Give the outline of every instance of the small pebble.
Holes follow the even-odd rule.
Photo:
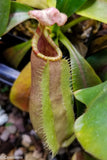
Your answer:
[[[0,140],[7,141],[8,139],[10,134],[8,130],[6,128],[2,133],[0,137],[2,139]]]
[[[27,153],[25,156],[25,160],[38,160],[34,157],[33,157],[32,153]]]
[[[0,155],[0,159],[5,160],[7,156],[5,153],[1,153]]]
[[[8,116],[5,112],[5,110],[1,109],[1,106],[0,109],[0,126],[1,126],[8,121]]]
[[[31,135],[36,135],[36,132],[32,129],[30,132]]]
[[[19,132],[24,132],[25,131],[23,118],[15,116],[12,112],[9,116],[9,120],[8,121],[9,123],[13,123],[17,128]]]
[[[20,148],[18,149],[14,152],[14,157],[17,157],[15,158],[20,157],[20,160],[22,158],[24,153],[22,149]]]
[[[8,126],[7,129],[8,130],[10,134],[15,134],[17,129],[15,125],[10,125],[12,126]]]
[[[33,152],[33,158],[34,156],[37,160],[38,159],[42,158],[42,153],[41,153],[36,150]]]
[[[24,134],[22,137],[22,145],[27,148],[31,145],[32,141],[29,135]]]
[[[7,114],[4,114],[0,116],[0,126],[7,122],[8,121],[8,117]]]

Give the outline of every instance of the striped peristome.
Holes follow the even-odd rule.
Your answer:
[[[73,133],[74,115],[73,110],[73,101],[72,92],[70,88],[70,68],[68,63],[66,59],[62,59],[62,53],[58,47],[52,40],[49,36],[46,29],[41,27],[39,27],[33,40],[31,59],[31,66],[32,74],[31,72],[32,77],[31,82],[31,90],[29,108],[31,121],[33,125],[34,129],[38,134],[44,143],[52,153],[54,155],[56,154],[61,147],[66,147],[72,142],[74,138]]]

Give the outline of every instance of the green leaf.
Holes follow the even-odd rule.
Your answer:
[[[67,38],[60,32],[60,41],[65,45],[68,50],[70,54],[70,58],[72,74],[72,85],[73,91],[75,91],[79,89],[90,87],[98,84],[102,82],[101,81],[99,77],[97,75],[93,69],[89,64],[78,52]],[[81,115],[84,112],[85,106],[81,105],[81,103],[77,101],[76,102],[77,112],[77,116]]]
[[[107,23],[107,0],[89,0],[79,9],[81,10],[77,11],[77,14],[88,17],[89,18],[91,18],[102,22]]]
[[[26,4],[34,8],[43,9],[48,8],[47,1],[48,0],[15,0],[18,2],[23,3],[21,4]],[[54,1],[55,0],[53,0],[53,1]]]
[[[66,16],[70,16],[82,6],[86,1],[87,0],[57,0],[56,4],[56,8],[57,8],[62,12],[66,14],[68,15]]]
[[[102,82],[101,81],[99,77],[97,75],[93,69],[85,59],[80,55],[76,49],[72,46],[69,51],[70,51],[71,66],[72,68],[72,80],[73,90],[75,91],[79,89],[84,88],[90,87],[98,84]]]
[[[49,7],[56,7],[56,0],[47,0],[47,3]]]
[[[9,23],[5,32],[6,34],[8,32],[13,28],[19,24],[30,18],[28,14],[28,11],[32,10],[32,8],[26,5],[18,3],[19,2],[11,2],[11,10]]]
[[[0,35],[1,37],[4,32],[5,32],[8,22],[10,9],[10,0],[0,0]]]
[[[97,158],[102,160],[106,160],[107,158],[107,81],[99,85],[85,89],[80,90],[75,92],[74,94],[77,99],[88,106],[87,112],[81,116],[76,120],[75,127],[75,133],[78,140],[84,149],[91,154]]]
[[[87,60],[90,64],[95,70],[99,76],[103,81],[107,80],[107,49],[103,49],[105,50],[100,51],[93,55],[87,58]]]
[[[70,54],[71,67],[72,71],[72,79],[73,91],[75,91],[79,89],[90,87],[98,84],[102,82],[101,81],[99,77],[97,75],[93,69],[89,64],[78,52],[66,37],[62,34],[60,34],[60,40],[67,48]]]
[[[26,42],[24,42],[22,43],[9,48],[4,51],[4,53],[3,53],[8,63],[10,63],[13,67],[17,68],[17,67],[23,58],[24,56],[31,47],[31,40],[30,40]]]

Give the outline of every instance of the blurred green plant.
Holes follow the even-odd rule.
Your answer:
[[[10,10],[10,5],[11,1],[9,0],[5,0],[3,1],[4,0],[0,1],[0,23],[1,21],[0,25],[1,23],[0,30],[0,36],[2,36],[2,35],[6,29],[8,23]]]

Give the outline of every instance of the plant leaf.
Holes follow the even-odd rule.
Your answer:
[[[97,75],[93,69],[89,64],[78,52],[66,37],[62,34],[61,35],[60,39],[62,43],[66,46],[70,54],[71,67],[72,71],[72,79],[73,91],[75,91],[79,89],[90,87],[98,84],[102,82],[101,81],[99,77]]]
[[[10,100],[12,103],[13,104],[20,109],[27,112],[29,111],[29,100],[31,85],[31,63],[29,62],[24,68],[21,72],[16,80],[13,85],[10,92]]]
[[[66,16],[70,16],[82,6],[86,1],[87,0],[74,0],[76,1],[72,0],[65,0],[67,1],[63,0],[57,0],[56,4],[56,8],[57,8],[62,12],[66,14],[68,15]]]
[[[23,4],[26,4],[34,8],[36,8],[43,9],[48,8],[47,1],[48,0],[17,0],[15,1],[19,2]]]
[[[5,31],[8,23],[10,10],[10,0],[0,0],[0,36],[2,36],[2,35]]]
[[[26,5],[18,3],[19,2],[11,2],[11,7],[10,18],[9,23],[5,32],[6,34],[8,32],[17,25],[21,23],[30,18],[28,14],[28,11],[32,10],[32,8]]]
[[[24,56],[31,47],[31,40],[24,42],[20,44],[16,45],[5,50],[4,53],[3,53],[8,63],[12,65],[13,67],[17,68],[19,64],[23,58]]]
[[[107,23],[107,0],[89,0],[79,9],[81,10],[77,11],[77,14],[88,17],[89,18],[91,18],[102,22]]]
[[[56,0],[47,0],[48,6],[51,7],[56,7]]]
[[[84,149],[91,154],[99,159],[104,160],[106,160],[107,158],[107,149],[106,151],[107,145],[107,105],[107,81],[99,85],[85,89],[80,90],[75,92],[74,94],[76,98],[88,106],[87,112],[81,116],[76,120],[75,127],[75,133],[77,138]]]
[[[107,80],[107,49],[105,49],[101,51],[96,53],[96,54],[93,55],[87,58],[87,60],[90,64],[95,70],[96,72],[103,81]]]
[[[84,88],[90,87],[98,84],[102,82],[101,81],[99,77],[97,75],[93,69],[85,59],[80,55],[76,49],[72,46],[72,48],[70,50],[71,65],[72,69],[72,80],[73,90],[75,91],[79,89]]]

